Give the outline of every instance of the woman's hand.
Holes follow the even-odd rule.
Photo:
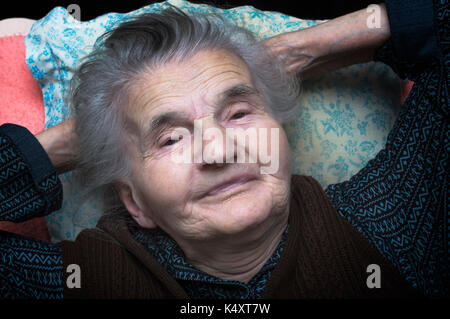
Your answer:
[[[330,72],[340,68],[354,64],[372,61],[376,49],[389,39],[390,31],[387,14],[384,4],[380,4],[376,15],[364,9],[357,11],[306,29],[281,34],[268,39],[263,42],[273,54],[281,58],[288,72],[298,72],[305,78]],[[372,26],[368,21],[373,18],[378,19],[379,25]]]
[[[41,144],[47,153],[58,174],[64,173],[74,169],[76,165],[76,160],[78,152],[78,140],[76,135],[73,130],[74,123],[74,119],[68,119],[54,126],[35,135],[35,136]]]

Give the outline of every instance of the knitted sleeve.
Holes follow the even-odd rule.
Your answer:
[[[375,59],[391,66],[400,76],[414,81],[414,85],[387,139],[385,147],[368,164],[349,180],[326,188],[326,192],[339,213],[355,226],[400,272],[415,287],[424,294],[430,296],[448,295],[449,282],[449,202],[449,163],[450,143],[448,90],[449,86],[449,1],[437,1],[417,0],[411,1],[387,0],[386,4],[391,30],[391,39],[377,51]]]
[[[62,201],[62,187],[57,175],[45,151],[35,137],[26,128],[12,124],[5,124],[0,127],[0,220],[4,221],[21,222],[36,217],[44,216],[60,208]]]
[[[62,199],[62,186],[47,155],[39,143],[29,131],[22,127],[10,124],[5,124],[0,127],[0,220],[5,221],[19,222],[36,217],[46,215],[60,207]],[[44,299],[53,298],[63,298],[63,265],[60,245],[48,243],[30,238],[0,231],[0,298],[40,298]]]

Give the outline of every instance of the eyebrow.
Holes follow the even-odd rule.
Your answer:
[[[176,111],[167,111],[159,114],[155,116],[151,119],[150,124],[144,136],[144,140],[146,140],[160,130],[165,127],[177,124],[184,124],[187,126],[192,125],[189,120],[189,115],[184,112]],[[233,99],[252,96],[255,95],[259,95],[259,91],[252,87],[246,84],[237,84],[222,92],[219,99],[217,112],[221,112],[227,105],[227,101],[228,102]]]
[[[221,96],[221,100],[218,104],[222,104],[228,100],[239,97],[255,95],[259,95],[259,91],[254,88],[246,84],[238,84],[222,92]]]

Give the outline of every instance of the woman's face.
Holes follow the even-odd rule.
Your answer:
[[[268,227],[287,214],[290,184],[290,152],[285,134],[281,126],[268,112],[265,100],[255,87],[249,69],[243,60],[225,50],[203,50],[185,61],[168,63],[147,72],[132,89],[128,119],[135,127],[135,133],[130,140],[130,150],[133,160],[133,177],[116,185],[123,202],[134,219],[144,228],[160,227],[175,239],[180,246],[196,240],[206,240],[231,235],[239,235],[259,227]],[[248,132],[247,139],[234,138],[233,134]],[[183,160],[175,155],[184,154]]]

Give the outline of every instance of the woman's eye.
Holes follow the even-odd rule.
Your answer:
[[[242,118],[248,114],[244,112],[238,112],[234,114],[231,118],[232,119],[238,119]]]
[[[178,141],[176,140],[170,140],[172,139],[168,140],[165,144],[164,142],[163,146],[169,146],[174,144]]]
[[[163,147],[170,146],[176,143],[183,138],[183,136],[179,136],[179,138],[177,139],[169,139],[161,146]]]

